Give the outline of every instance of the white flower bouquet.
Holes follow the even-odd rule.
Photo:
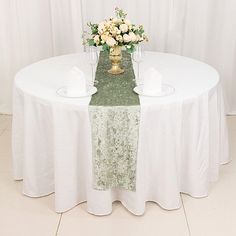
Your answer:
[[[135,25],[130,22],[130,20],[126,19],[126,13],[121,9],[115,8],[116,17],[105,20],[97,24],[95,23],[87,23],[91,31],[88,36],[85,40],[89,46],[102,46],[103,50],[110,52],[113,48],[117,46],[124,47],[128,53],[132,53],[135,49],[135,45],[136,45],[143,41],[147,41],[148,39],[144,33],[144,29],[142,25]]]

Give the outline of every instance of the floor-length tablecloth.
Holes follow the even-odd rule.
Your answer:
[[[140,97],[141,111],[137,168],[136,192],[114,189],[106,191],[100,191],[92,189],[91,130],[88,109],[90,98],[76,99],[68,99],[60,97],[56,94],[56,90],[64,84],[66,74],[73,65],[80,67],[90,79],[89,65],[84,54],[75,54],[52,58],[34,64],[20,71],[16,76],[14,88],[14,106],[12,139],[13,149],[14,178],[18,180],[23,179],[23,193],[28,196],[33,197],[43,196],[55,192],[55,211],[64,212],[81,202],[87,201],[87,211],[97,215],[109,214],[112,210],[112,201],[119,200],[132,213],[139,215],[145,213],[145,201],[153,201],[166,209],[176,209],[181,206],[180,193],[186,193],[194,197],[203,197],[209,195],[209,183],[218,179],[219,165],[229,162],[228,149],[228,137],[225,119],[223,99],[218,73],[211,67],[195,60],[175,55],[161,53],[147,52],[145,56],[145,60],[141,65],[141,75],[149,66],[153,66],[163,74],[164,82],[175,87],[175,94],[167,97],[157,98]]]

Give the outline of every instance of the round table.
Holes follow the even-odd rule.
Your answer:
[[[55,192],[55,212],[63,212],[86,200],[88,212],[98,215],[105,215],[112,212],[112,201],[120,201],[128,210],[137,215],[144,214],[146,201],[154,201],[165,209],[176,209],[181,206],[180,193],[185,193],[195,197],[203,197],[208,195],[208,184],[218,179],[219,165],[229,162],[228,149],[228,138],[221,87],[218,74],[215,69],[204,63],[188,58],[172,54],[152,52],[145,52],[145,59],[141,64],[141,74],[149,67],[154,67],[163,75],[164,83],[171,85],[175,88],[175,93],[165,97],[148,97],[140,96],[140,103],[141,111],[137,163],[136,192],[128,191],[117,188],[105,191],[93,190],[92,181],[91,127],[89,119],[88,107],[91,97],[81,98],[64,98],[57,95],[56,91],[65,84],[67,72],[75,65],[85,72],[87,79],[91,79],[91,70],[85,53],[74,54],[50,58],[31,65],[18,72],[15,79],[14,88],[13,132],[12,141],[14,173],[14,179],[19,180],[23,179],[23,194],[32,197],[40,197]],[[136,72],[136,64],[133,68]]]

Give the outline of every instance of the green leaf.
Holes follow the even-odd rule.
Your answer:
[[[90,22],[86,24],[90,27],[92,35],[93,34],[97,34],[98,32],[98,24],[95,24]]]
[[[135,50],[135,45],[134,44],[130,44],[126,46],[126,51],[129,53],[133,53]],[[127,47],[128,46],[130,47]]]
[[[109,52],[110,51],[110,47],[106,44],[103,44],[102,47],[103,51],[108,51]]]
[[[94,40],[92,39],[88,39],[88,41],[87,41],[89,46],[94,46],[95,44]]]
[[[122,9],[116,8],[115,9],[115,13],[117,17],[117,18],[124,19],[125,19],[127,15]]]
[[[144,29],[143,28],[139,30],[139,33],[142,34],[144,33]]]

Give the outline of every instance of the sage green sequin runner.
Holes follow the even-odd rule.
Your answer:
[[[138,143],[139,129],[140,113],[139,96],[132,91],[135,86],[134,78],[135,79],[131,58],[129,54],[123,51],[122,66],[125,70],[124,74],[116,75],[110,75],[107,71],[112,66],[107,52],[101,52],[100,55],[95,78],[98,82],[96,86],[98,90],[97,93],[92,96],[89,107],[89,111],[92,131],[92,145],[93,167],[93,178],[94,188],[98,190],[105,190],[116,187],[125,188],[123,189],[134,191],[136,190],[136,170]]]

